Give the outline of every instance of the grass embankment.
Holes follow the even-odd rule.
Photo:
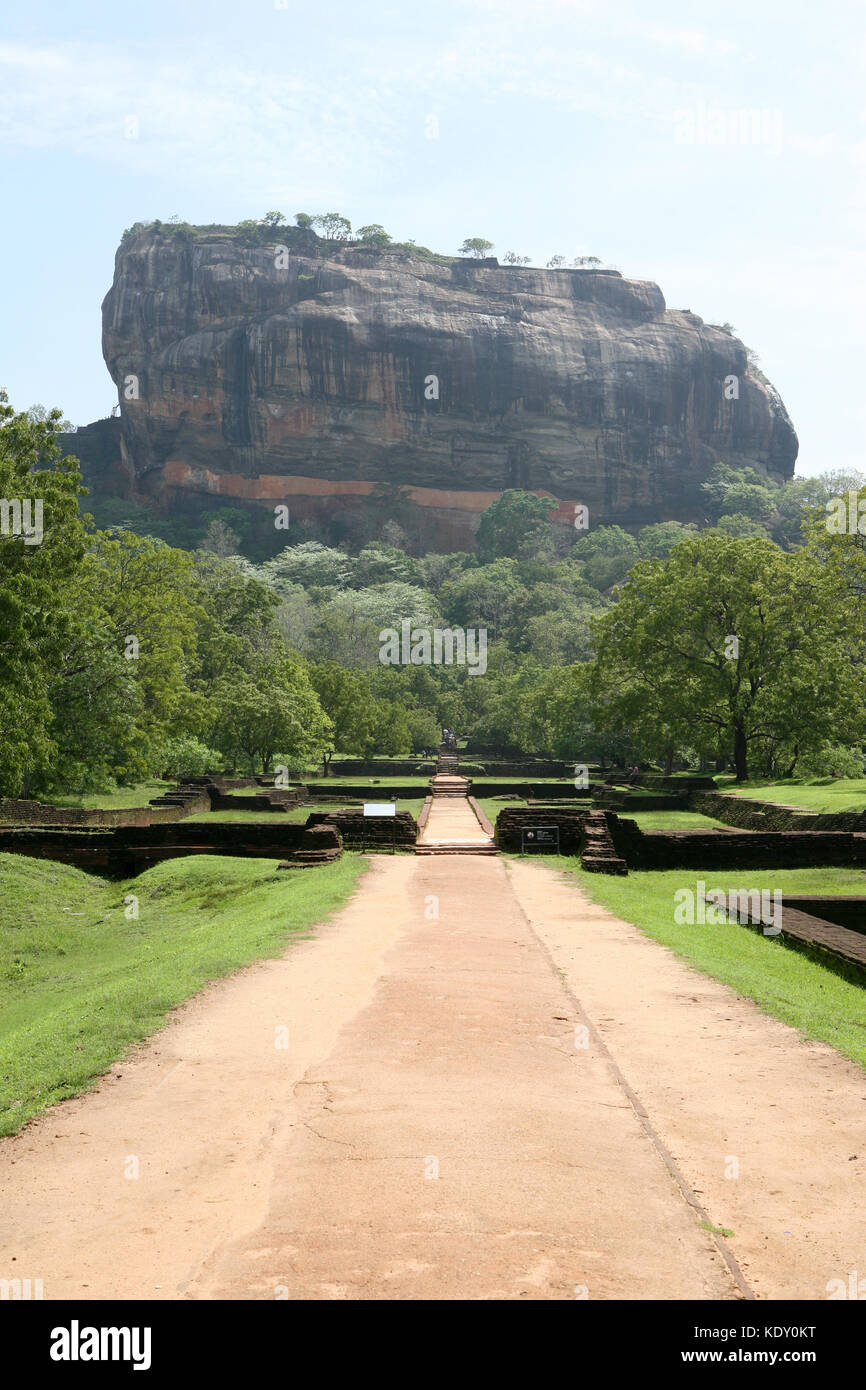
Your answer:
[[[752,999],[763,1011],[800,1030],[807,1037],[825,1042],[866,1067],[866,987],[775,938],[765,937],[758,929],[732,921],[719,925],[682,925],[674,922],[675,891],[687,887],[694,892],[699,879],[710,889],[755,889],[792,894],[866,894],[866,871],[833,867],[784,870],[715,871],[685,870],[631,872],[625,879],[584,872],[575,861],[549,857],[546,863],[574,874],[589,897],[667,947],[696,968]]]
[[[207,984],[256,959],[275,956],[346,902],[366,864],[360,855],[348,854],[334,864],[294,871],[277,871],[277,860],[193,856],[167,861],[124,883],[103,880],[67,865],[0,853],[3,892],[0,901],[0,1134],[11,1134],[36,1112],[85,1089],[133,1043],[154,1033],[169,1011]],[[126,919],[125,895],[138,897],[138,920]]]
[[[805,810],[826,813],[866,810],[866,778],[824,778],[807,780],[753,781],[737,786],[729,778],[716,778],[719,791],[749,798],[798,807]]]

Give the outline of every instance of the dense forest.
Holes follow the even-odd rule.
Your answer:
[[[0,497],[42,499],[45,535],[34,545],[5,523],[0,539],[0,795],[25,796],[98,789],[152,775],[177,776],[221,768],[300,771],[333,753],[416,753],[437,745],[443,724],[458,731],[472,749],[520,749],[583,762],[637,760],[663,766],[733,767],[740,781],[753,774],[861,772],[866,537],[827,525],[833,499],[865,486],[863,476],[834,473],[775,485],[752,471],[719,465],[705,485],[706,515],[702,528],[661,521],[632,534],[612,525],[573,532],[550,523],[547,503],[533,494],[509,490],[482,515],[474,553],[425,554],[412,507],[397,488],[381,490],[366,530],[338,537],[301,523],[268,554],[248,513],[228,510],[200,522],[161,518],[130,502],[101,503],[91,514],[75,459],[59,454],[60,412],[15,411],[3,395],[0,407]],[[383,665],[380,633],[409,619],[413,628],[485,629],[489,649],[484,677],[461,664]]]

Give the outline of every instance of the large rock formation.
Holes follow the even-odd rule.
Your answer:
[[[660,519],[702,520],[700,483],[718,460],[782,478],[792,475],[798,442],[779,395],[750,364],[741,341],[687,311],[668,311],[659,287],[606,270],[542,270],[351,247],[334,251],[282,228],[283,252],[227,229],[145,229],[124,239],[103,310],[103,353],[119,392],[123,486],[132,494],[201,508],[239,498],[264,507],[286,502],[295,516],[333,515],[334,509],[360,507],[378,482],[407,486],[429,524],[430,545],[465,543],[481,511],[504,487],[549,492],[566,522],[580,502],[589,506],[590,520],[633,526]]]

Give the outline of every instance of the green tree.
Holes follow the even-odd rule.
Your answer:
[[[423,587],[423,573],[421,564],[399,548],[375,541],[368,543],[359,553],[353,566],[352,586],[358,588],[390,582],[400,582]]]
[[[474,557],[466,552],[456,552],[445,554],[439,554],[430,552],[419,559],[423,585],[433,593],[438,595],[442,587],[449,579],[453,579],[467,568],[474,564]]]
[[[323,769],[325,776],[333,753],[364,753],[369,750],[377,723],[376,703],[366,680],[331,661],[310,666],[310,681],[331,724],[331,735],[328,743],[322,750]]]
[[[637,539],[639,556],[643,559],[666,558],[677,543],[697,533],[694,525],[686,525],[672,520],[651,524],[640,529]]]
[[[159,747],[153,760],[161,776],[179,781],[186,777],[202,776],[219,769],[221,762],[220,754],[197,739],[187,736],[167,738]]]
[[[593,649],[592,623],[599,611],[599,600],[593,603],[566,598],[558,608],[545,611],[529,618],[525,626],[525,649],[546,665],[566,665],[589,660]]]
[[[768,533],[767,527],[743,512],[721,515],[716,524],[718,530],[727,535],[742,539],[758,536],[766,537]]]
[[[85,527],[78,513],[79,497],[84,493],[75,457],[61,458],[57,437],[63,419],[56,409],[37,419],[29,412],[16,413],[0,391],[0,495],[9,506],[0,535],[0,794],[18,796],[56,774],[57,745],[51,701],[60,655],[75,625],[73,586],[86,545]],[[29,509],[29,539],[24,530]],[[13,503],[21,505],[17,521]]]
[[[615,604],[597,623],[598,652],[589,674],[597,705],[594,713],[600,728],[629,730],[638,742],[692,747],[704,757],[733,755],[737,779],[746,781],[751,750],[791,746],[795,759],[826,739],[852,744],[861,735],[864,717],[851,660],[848,620],[835,576],[804,550],[785,554],[764,538],[741,541],[710,531],[676,546],[666,561],[639,561]]]
[[[349,582],[353,571],[353,562],[343,551],[325,546],[316,541],[308,541],[292,546],[287,546],[274,558],[265,562],[255,573],[266,583],[280,591],[283,587],[301,583],[304,587],[341,588]]]
[[[324,712],[300,659],[275,651],[268,655],[254,658],[247,671],[235,671],[217,681],[214,690],[215,715],[212,741],[232,765],[242,759],[253,772],[259,765],[264,773],[270,772],[276,753],[301,762],[317,754],[332,738],[332,726]]]
[[[303,641],[303,651],[311,659],[321,659],[324,654],[345,668],[357,670],[367,670],[378,666],[380,624],[372,620],[363,604],[352,603],[353,595],[347,595],[339,605],[332,603],[320,605],[316,622],[312,625]]]
[[[375,707],[375,721],[371,736],[373,748],[389,756],[398,756],[410,752],[412,737],[407,712],[397,704],[386,701],[378,701]]]
[[[113,647],[129,663],[142,698],[141,724],[144,733],[157,739],[172,730],[194,732],[197,720],[195,702],[190,697],[188,681],[196,666],[196,625],[200,616],[191,556],[155,540],[124,531],[113,537],[97,532],[81,565],[80,594],[92,593],[99,603],[103,624]]]
[[[224,558],[238,553],[240,537],[233,529],[224,522],[216,518],[212,518],[208,525],[205,537],[202,543],[202,548]]]
[[[351,222],[337,212],[331,212],[326,214],[317,214],[312,219],[312,225],[319,228],[321,234],[324,239],[338,242],[347,240],[351,234]]]
[[[722,462],[714,466],[706,480],[700,486],[712,519],[717,521],[720,517],[740,514],[758,522],[768,519],[774,511],[776,496],[776,487],[750,467],[732,468]]]
[[[508,624],[514,607],[524,592],[516,560],[503,558],[485,566],[466,570],[454,579],[443,584],[439,598],[444,613],[450,623],[465,627],[490,629],[492,640],[496,640]]]
[[[74,427],[71,421],[61,415],[59,411],[49,411],[43,404],[34,404],[25,412],[29,420],[34,423],[50,423],[53,432],[69,433],[73,431]]]
[[[441,734],[441,727],[436,717],[431,711],[420,708],[411,708],[406,710],[406,718],[409,730],[412,753],[419,753],[427,749],[433,750],[438,746]]]
[[[356,235],[361,242],[374,247],[385,247],[391,242],[392,238],[380,224],[368,224],[358,229]]]
[[[634,537],[618,526],[602,526],[591,530],[578,539],[571,553],[571,561],[580,563],[585,579],[596,589],[603,592],[622,582],[639,556],[639,547]]]
[[[552,550],[552,527],[550,521],[551,502],[534,494],[517,489],[507,489],[482,514],[476,536],[479,554],[485,562],[499,558],[524,556]]]
[[[459,250],[459,254],[479,259],[487,257],[493,249],[494,244],[486,239],[475,237],[465,239]]]
[[[355,614],[359,619],[373,624],[378,630],[393,627],[399,628],[404,619],[409,619],[414,626],[429,627],[436,625],[440,617],[438,604],[434,596],[419,586],[399,581],[392,581],[338,594],[330,608]]]
[[[279,632],[276,621],[280,599],[268,586],[245,574],[236,563],[222,559],[208,552],[198,551],[193,558],[196,633],[193,687],[204,695],[217,679],[235,668],[244,669],[253,655],[269,650]]]

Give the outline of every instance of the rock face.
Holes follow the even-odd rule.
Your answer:
[[[381,482],[407,487],[430,525],[430,542],[466,543],[481,512],[503,488],[517,487],[549,493],[562,521],[571,522],[575,502],[588,505],[591,521],[633,526],[660,519],[701,520],[700,483],[718,460],[782,478],[792,475],[798,442],[779,395],[749,364],[743,343],[687,311],[668,311],[658,286],[602,270],[540,270],[346,247],[329,251],[280,230],[289,247],[246,243],[230,229],[148,229],[125,239],[117,254],[114,282],[103,304],[103,354],[121,398],[119,490],[155,498],[165,505],[224,506],[232,498],[271,508],[285,502],[297,518],[357,507]]]

